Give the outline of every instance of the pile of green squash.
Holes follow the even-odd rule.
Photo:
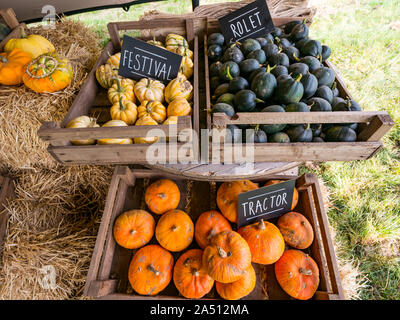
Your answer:
[[[309,38],[309,27],[302,21],[292,21],[281,27],[275,27],[274,31],[261,38],[253,39],[249,38],[241,42],[231,42],[227,43],[221,33],[212,33],[207,39],[211,96],[212,96],[212,113],[222,112],[231,117],[237,112],[268,112],[361,111],[359,104],[353,100],[346,100],[340,97],[336,85],[334,71],[324,66],[323,62],[328,59],[332,50],[318,41]],[[352,142],[357,140],[358,123],[342,124],[292,124],[228,125],[227,138],[234,142],[254,142],[258,143],[273,142],[281,143],[288,142]],[[251,134],[241,133],[245,129],[255,129],[248,130]]]

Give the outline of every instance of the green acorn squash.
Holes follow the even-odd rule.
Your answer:
[[[212,99],[216,99],[217,98],[223,94],[228,93],[229,91],[229,83],[224,83],[222,84],[221,84],[216,88],[212,97]]]
[[[265,53],[262,49],[258,49],[249,53],[246,58],[249,59],[253,59],[257,60],[260,64],[264,64],[266,61],[266,57]]]
[[[322,138],[318,136],[319,137],[313,137],[312,142],[325,142]]]
[[[225,81],[229,81],[233,79],[235,77],[239,76],[240,72],[240,69],[238,64],[232,61],[228,61],[222,64],[219,74],[220,79],[224,80]]]
[[[249,83],[248,82],[245,78],[239,76],[234,78],[229,82],[229,87],[228,89],[230,93],[234,94],[241,90],[247,89],[249,87]]]
[[[292,142],[311,142],[313,138],[313,133],[310,127],[310,124],[303,124],[295,126],[289,128],[286,132]]]
[[[318,58],[320,58],[322,53],[322,47],[321,43],[317,40],[309,40],[303,44],[300,50],[301,54],[304,56],[312,56]]]
[[[294,63],[290,65],[288,69],[289,73],[290,74],[295,78],[299,76],[301,74],[302,76],[306,75],[309,71],[309,67],[306,64],[298,62],[299,63]]]
[[[278,132],[269,136],[269,142],[278,143],[288,143],[290,142],[290,138],[289,137],[286,133],[282,132]]]
[[[208,57],[211,61],[215,61],[219,59],[222,55],[222,47],[216,44],[215,44],[208,46],[208,50],[207,53]]]
[[[302,75],[301,81],[304,90],[303,97],[307,99],[313,96],[318,88],[318,80],[313,74],[309,73],[303,76]]]
[[[356,101],[352,100],[345,100],[345,101],[337,103],[333,109],[333,111],[362,111],[361,107],[360,106]]]
[[[273,134],[277,132],[282,131],[286,126],[286,124],[262,124],[264,125],[260,125],[260,126],[264,132],[265,131],[268,134]],[[285,110],[282,106],[278,105],[270,105],[272,106],[268,106],[262,109],[261,112],[285,112]]]
[[[311,108],[310,110],[313,112],[325,112],[332,111],[331,105],[330,104],[327,100],[317,97],[313,97],[307,101],[307,103]]]
[[[254,129],[255,130],[246,130],[245,134],[243,136],[243,142],[248,143],[267,143],[268,141],[267,135],[263,130],[259,129],[259,128],[258,124]]]
[[[292,46],[289,46],[282,49],[283,54],[284,53],[288,56],[289,60],[289,61],[291,64],[296,62],[297,61],[296,58],[300,56],[300,52],[296,47]]]
[[[208,36],[207,41],[208,46],[212,45],[216,45],[223,46],[225,41],[224,38],[224,36],[220,33],[212,33],[212,34]]]
[[[285,104],[291,104],[289,103],[299,102],[302,98],[304,91],[303,85],[300,81],[302,77],[301,73],[296,79],[294,79],[290,78],[279,82],[275,91],[275,95],[278,102]]]
[[[283,34],[283,30],[279,27],[275,27],[273,31],[272,30],[271,34],[274,38],[278,37],[279,39]]]
[[[278,52],[278,53],[271,56],[268,60],[268,64],[272,66],[275,66],[282,65],[288,68],[290,64],[289,61],[289,59],[286,54],[282,53],[283,52]]]
[[[323,62],[327,60],[330,57],[331,53],[331,49],[330,47],[326,45],[322,45],[321,58]]]
[[[232,44],[225,50],[222,59],[223,62],[232,61],[238,64],[239,63],[244,60],[244,56],[242,52],[236,43]]]
[[[331,142],[352,142],[356,141],[357,137],[357,136],[356,132],[352,129],[346,126],[333,126],[326,131],[326,135],[325,137],[326,141]]]
[[[239,65],[240,69],[240,74],[246,76],[250,75],[253,71],[261,67],[260,62],[255,59],[245,59],[247,60],[243,60]]]
[[[293,20],[295,21],[291,21],[287,23],[283,26],[284,33],[286,34],[290,34],[295,26],[302,24],[302,21],[298,20]]]
[[[285,107],[285,111],[288,112],[310,112],[310,107],[306,104],[302,102],[298,102],[289,104]]]
[[[227,128],[225,138],[225,142],[230,143],[241,143],[242,141],[242,131],[238,126],[234,125],[227,125]]]
[[[232,106],[234,106],[233,99],[234,101],[234,94],[228,93],[222,94],[224,95],[219,96],[216,102],[219,103],[224,103],[228,104]]]
[[[302,24],[299,24],[293,27],[292,31],[291,31],[289,36],[290,40],[296,42],[300,40],[308,37],[309,33],[309,29],[307,25],[306,25],[304,21]]]
[[[298,61],[296,62],[300,62],[305,64],[309,67],[309,71],[312,73],[313,72],[322,66],[321,65],[320,61],[315,57],[311,56],[306,56],[296,60]]]
[[[344,102],[346,101],[342,98],[340,97],[333,97],[332,102],[332,109],[333,111],[335,107],[338,103],[342,102]]]
[[[251,90],[255,93],[258,98],[265,101],[266,100],[272,96],[274,91],[277,86],[277,81],[275,77],[270,73],[271,69],[268,65],[266,72],[260,73],[253,79],[253,80],[251,84]]]
[[[329,68],[325,67],[321,67],[321,68],[316,69],[313,73],[316,77],[318,80],[318,86],[327,85],[325,86],[331,87],[335,80],[335,75],[333,71]]]
[[[281,75],[288,75],[289,73],[287,67],[286,67],[282,65],[277,65],[279,66],[275,66],[272,70],[271,68],[271,73],[277,78]]]
[[[262,51],[263,50],[265,54],[267,59],[268,59],[272,56],[278,53],[279,51],[279,50],[278,46],[273,43],[274,42],[269,42],[268,44],[262,47]]]
[[[318,97],[322,98],[326,100],[331,104],[332,104],[333,98],[333,93],[331,89],[327,86],[323,85],[318,88],[314,95],[314,97]]]
[[[261,67],[257,69],[252,72],[248,78],[248,81],[251,83],[254,78],[257,74],[261,72],[265,72],[266,70],[266,68],[265,67]]]
[[[259,43],[261,47],[263,47],[268,44],[269,41],[264,37],[258,37],[260,38],[256,38],[256,39]]]
[[[209,68],[209,73],[210,77],[217,76],[219,76],[219,73],[222,66],[222,63],[219,61],[212,63]]]
[[[253,91],[245,89],[240,91],[235,94],[234,103],[236,109],[240,112],[250,112],[255,108],[257,103],[259,103],[263,102],[263,101],[257,98],[255,93]]]
[[[253,51],[258,50],[256,49],[261,49],[261,45],[260,44],[257,40],[250,38],[248,38],[242,43],[241,48],[242,51],[245,56],[246,56]]]
[[[227,116],[231,117],[235,114],[235,110],[234,109],[231,105],[224,103],[218,103],[211,107],[211,113],[217,113],[221,112],[226,114]]]
[[[217,76],[213,76],[215,77],[211,77],[210,82],[210,86],[211,90],[215,90],[221,83],[221,81],[219,77]]]

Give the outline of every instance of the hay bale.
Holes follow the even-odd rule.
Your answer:
[[[28,29],[28,34],[39,34],[50,40],[54,45],[58,53],[70,59],[74,70],[74,77],[70,86],[61,92],[49,94],[39,94],[30,90],[23,85],[16,87],[10,87],[0,86],[0,139],[1,143],[0,148],[0,169],[6,169],[11,170],[43,167],[54,168],[56,163],[46,150],[47,146],[38,136],[37,132],[43,121],[52,121],[61,122],[73,101],[82,84],[98,58],[100,53],[99,40],[96,35],[81,23],[66,18],[56,23],[56,29],[45,29],[40,26]]]

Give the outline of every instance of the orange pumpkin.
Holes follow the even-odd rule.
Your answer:
[[[161,246],[170,251],[175,252],[181,251],[185,249],[192,243],[194,230],[194,226],[192,221],[188,214],[180,210],[172,210],[162,215],[157,224],[155,232],[157,241],[159,242]]]
[[[288,245],[297,249],[305,249],[309,247],[312,243],[314,238],[314,233],[311,225],[307,219],[302,214],[295,212],[288,212],[280,217],[278,220],[277,225],[279,229],[282,234],[285,241]]]
[[[24,73],[27,64],[31,62],[32,58],[31,58],[30,54],[23,51],[20,49],[16,48],[7,53],[0,53],[0,85],[18,85],[23,82],[22,77]]]
[[[298,192],[296,188],[294,188],[292,203],[291,210],[292,210],[297,206],[298,202],[299,196]],[[287,180],[270,180],[266,182],[264,186],[268,186],[279,183],[285,182]]]
[[[285,247],[284,240],[278,228],[274,224],[261,220],[261,221],[240,228],[238,232],[247,242],[250,248],[252,255],[252,262],[262,264],[271,264],[276,262],[283,254]]]
[[[288,294],[296,299],[305,300],[309,299],[313,296],[319,285],[319,270],[317,265],[311,257],[299,250],[287,250],[275,264],[275,275],[278,282],[282,289]]]
[[[138,294],[145,295],[155,295],[166,288],[170,282],[172,278],[174,260],[170,252],[169,252],[158,245],[149,245],[139,249],[135,254],[129,266],[128,277],[130,283],[132,287]]]
[[[173,279],[175,285],[178,290],[185,298],[198,299],[210,292],[215,281],[209,276],[204,268],[202,268],[202,257],[203,251],[199,249],[192,249],[181,255],[177,261],[174,268]]]
[[[32,90],[39,93],[49,92],[52,93],[66,88],[71,82],[73,78],[73,69],[71,64],[67,58],[63,58],[55,53],[46,53],[41,55],[29,63],[26,68],[25,72],[23,76],[23,81],[26,86]]]
[[[252,265],[246,270],[244,275],[238,280],[231,283],[224,283],[216,282],[216,289],[218,293],[223,299],[228,300],[237,300],[250,294],[254,290],[256,282],[256,276],[255,271]]]
[[[177,208],[179,204],[180,200],[180,192],[178,187],[175,182],[168,179],[161,179],[156,181],[147,187],[145,194],[145,201],[148,207],[153,213],[158,214],[162,214],[166,212]]]
[[[237,216],[238,198],[238,194],[253,190],[258,188],[258,185],[248,180],[244,180],[242,181],[224,182],[219,188],[217,192],[217,205],[221,212],[228,220],[232,222],[237,223]]]
[[[202,213],[196,222],[195,227],[195,238],[198,245],[203,249],[210,243],[210,239],[214,236],[220,232],[227,230],[232,230],[230,223],[217,211],[211,210]]]
[[[114,237],[116,242],[121,246],[128,249],[136,249],[145,245],[150,241],[154,234],[155,226],[155,220],[151,214],[143,210],[133,210],[122,213],[116,220],[114,224],[113,231]]]
[[[218,282],[229,283],[239,280],[244,275],[251,264],[251,254],[250,249],[247,243],[237,232],[227,230],[222,232],[211,238],[210,243],[205,249],[203,253],[203,265],[207,270],[208,274]]]

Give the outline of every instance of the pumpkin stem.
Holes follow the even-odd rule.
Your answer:
[[[119,77],[114,77],[113,79],[115,80],[117,84],[118,92],[122,92],[121,85],[121,83],[119,79],[117,78]]]
[[[228,256],[225,250],[218,246],[217,247],[218,253],[221,258],[226,258]]]
[[[268,63],[266,73],[271,73],[269,72],[276,68],[276,65],[275,65],[272,67],[271,68],[269,64]]]
[[[200,276],[199,275],[199,273],[198,269],[194,268],[191,268],[191,273],[196,277]]]
[[[120,109],[120,110],[124,111],[126,109],[122,102],[123,97],[121,96],[119,101]]]
[[[258,228],[261,230],[265,230],[265,226],[264,221],[265,220],[261,219],[258,225]]]
[[[175,225],[174,224],[171,228],[172,231],[176,231],[177,230],[177,226]]]
[[[218,233],[214,230],[216,229],[211,229],[211,230],[208,235],[206,239],[209,240],[217,234]]]
[[[154,266],[150,264],[150,265],[147,266],[147,269],[152,272],[157,276],[161,273],[157,270],[156,270]]]
[[[26,38],[27,37],[25,32],[24,27],[21,27],[21,32],[20,30],[21,34],[21,38]]]
[[[134,235],[136,232],[136,230],[131,230],[130,233],[130,235]]]
[[[311,129],[310,128],[310,124],[308,123],[305,128],[305,130]]]
[[[8,63],[8,59],[4,56],[0,55],[0,59],[1,63],[5,64]]]
[[[255,98],[254,102],[255,101],[257,103],[264,103],[264,101],[258,98]]]
[[[306,275],[310,275],[314,274],[312,272],[312,270],[304,268],[299,268],[299,272],[302,274]]]
[[[299,74],[297,78],[295,80],[296,82],[300,82],[301,79],[303,75],[301,74]]]
[[[298,62],[301,60],[297,57],[295,53],[293,53],[293,58]]]
[[[233,78],[230,73],[230,69],[231,68],[227,67],[227,76],[229,80],[232,80]]]

